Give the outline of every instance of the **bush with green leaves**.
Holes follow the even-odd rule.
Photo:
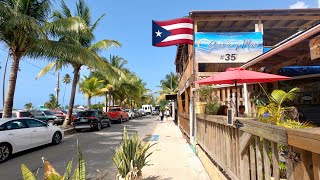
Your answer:
[[[66,167],[66,170],[63,176],[60,175],[48,161],[43,158],[44,168],[44,179],[49,180],[86,180],[86,173],[85,160],[83,159],[82,152],[81,152],[79,144],[78,145],[78,164],[76,168],[74,170],[72,175],[72,172],[73,160],[70,161]],[[35,180],[37,179],[37,175],[33,174],[28,167],[24,164],[22,164],[21,167],[23,178],[25,180]]]
[[[126,127],[124,127],[123,137],[122,141],[120,145],[116,150],[116,152],[113,158],[113,160],[119,172],[119,175],[123,178],[127,177],[128,174],[132,174],[133,169],[135,171],[138,177],[142,177],[142,168],[146,165],[148,164],[147,159],[152,153],[153,152],[148,152],[149,150],[154,144],[150,145],[149,143],[143,143],[143,142],[138,136],[136,132],[134,135],[129,136]]]
[[[211,115],[217,115],[217,113],[220,107],[220,103],[216,102],[208,102],[205,106],[205,110],[206,114]]]

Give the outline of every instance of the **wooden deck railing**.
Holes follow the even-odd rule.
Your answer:
[[[237,128],[234,126],[228,126],[226,116],[214,116],[197,114],[197,133],[196,138],[198,144],[217,165],[232,179],[238,179],[245,180],[250,179],[254,180],[271,179],[279,180],[280,178],[285,178],[290,180],[311,179],[320,180],[319,162],[320,144],[320,128],[304,129],[288,129],[277,126],[256,121],[252,119],[238,118],[243,127]],[[280,161],[282,167],[287,169],[282,172],[279,167]]]
[[[179,116],[179,125],[180,127],[187,136],[191,136],[189,135],[190,133],[190,128],[189,115],[188,115],[184,113],[180,113]]]

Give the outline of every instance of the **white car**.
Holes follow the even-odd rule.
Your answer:
[[[58,127],[54,125],[44,123],[44,122],[31,118],[5,118],[0,120],[0,163],[4,162],[9,159],[12,154],[29,149],[46,144],[52,143],[53,144],[59,144],[64,137],[64,132]]]
[[[129,120],[130,119],[134,119],[135,117],[135,112],[134,114],[133,110],[129,109],[126,109],[123,111],[128,113]]]

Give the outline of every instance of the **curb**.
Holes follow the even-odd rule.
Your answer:
[[[64,129],[64,131],[63,129],[64,135],[68,135],[76,133],[77,132],[73,129],[75,128],[67,128],[69,129]]]

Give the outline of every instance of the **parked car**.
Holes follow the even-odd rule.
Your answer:
[[[133,110],[129,109],[126,109],[123,111],[128,113],[129,120],[130,119],[134,119],[135,117],[135,112],[134,114]]]
[[[109,107],[108,110],[107,115],[109,116],[110,120],[114,122],[115,121],[121,123],[125,120],[129,120],[129,116],[128,113],[123,111],[121,107],[116,106],[114,107]]]
[[[153,110],[152,113],[152,115],[159,115],[161,113],[157,110]]]
[[[138,109],[134,109],[135,118],[143,117],[142,116],[142,115]]]
[[[60,115],[55,115],[51,112],[48,110],[39,111],[41,110],[36,110],[34,111],[30,111],[30,112],[34,117],[35,118],[47,123],[51,123],[56,125],[60,125],[63,124],[64,118],[65,120],[64,116]]]
[[[100,110],[85,110],[87,111],[82,111],[78,112],[77,116],[78,117],[74,120],[73,125],[76,131],[80,131],[83,129],[88,129],[100,131],[103,127],[110,127],[111,125],[108,115],[104,113]]]
[[[50,143],[55,144],[59,144],[64,137],[64,133],[59,127],[49,124],[43,122],[32,118],[4,118],[0,120],[0,151],[1,149],[0,158],[0,163],[4,162],[9,159],[12,154],[39,146]]]
[[[13,110],[12,113],[12,117],[16,118],[17,116],[17,118],[24,117],[29,117],[34,118],[34,116],[27,110]],[[2,118],[3,111],[1,111],[0,114],[0,118]]]
[[[52,112],[55,116],[59,117],[62,116],[63,118],[64,119],[65,119],[67,115],[67,111],[65,110],[50,110],[50,112]],[[75,118],[76,120],[76,114],[78,113],[73,113],[71,116],[71,120],[74,121]]]
[[[146,112],[142,109],[139,109],[139,111],[141,115],[142,116],[146,116]]]

